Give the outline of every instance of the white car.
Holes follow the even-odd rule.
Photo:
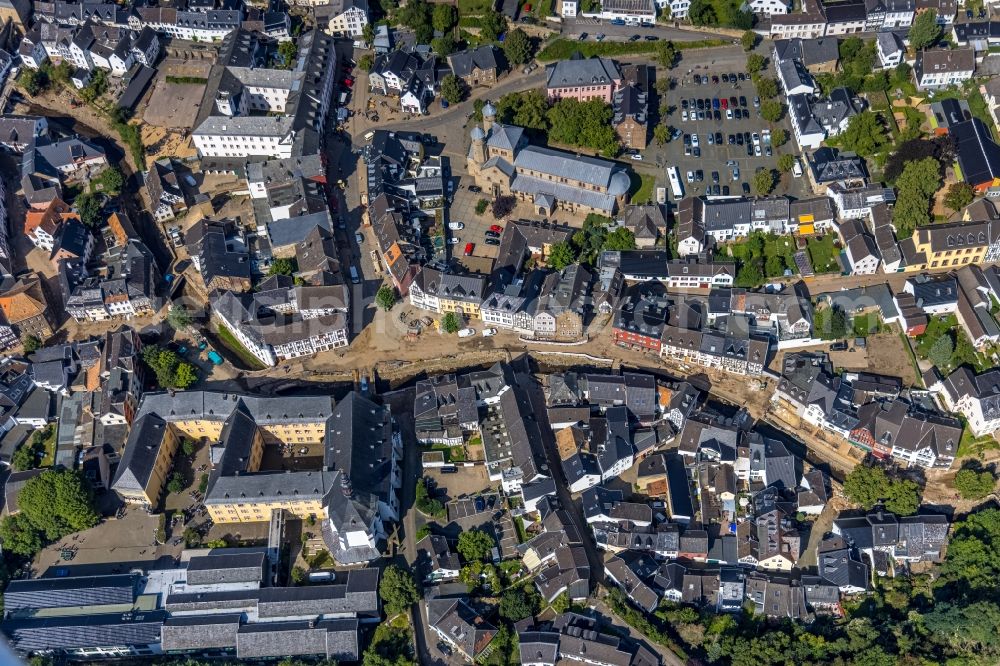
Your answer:
[[[727,120],[733,120],[733,110],[731,109],[727,109],[726,112],[726,116]]]
[[[633,154],[629,157],[634,161],[642,161],[644,157],[640,154],[636,153],[637,154]]]
[[[469,328],[464,328],[458,331],[458,337],[463,338],[474,336],[476,332],[474,328],[468,327]]]
[[[448,243],[451,245],[455,245],[461,242],[461,238],[457,237],[454,236],[448,239]]]
[[[759,146],[760,144],[760,136],[758,133],[754,132],[752,135],[752,141],[754,146]]]
[[[754,150],[755,156],[760,157],[761,155],[761,147],[757,144],[754,148]]]
[[[692,147],[698,147],[699,145],[699,139],[697,134],[692,134],[691,139],[691,143]]]
[[[682,110],[681,119],[683,121],[687,121],[688,119],[688,111],[686,110]]]
[[[447,227],[451,230],[460,230],[464,229],[464,223],[460,222],[449,222]]]
[[[496,335],[498,331],[496,328],[486,328],[481,332],[483,337],[490,337]]]
[[[693,171],[689,170],[686,174],[686,179],[689,184],[694,182],[694,175]]]

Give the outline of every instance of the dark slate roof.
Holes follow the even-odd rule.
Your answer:
[[[215,648],[230,648],[236,646],[242,613],[232,613],[230,614],[214,614],[171,617],[164,622],[161,632],[161,647],[165,651],[205,650]]]
[[[19,652],[33,652],[37,651],[119,646],[132,647],[142,647],[159,643],[162,624],[166,614],[163,610],[144,612],[59,617],[21,620],[7,620],[0,624],[0,629],[7,637],[12,647]]]
[[[122,604],[130,604],[134,601],[137,576],[133,574],[31,579],[11,581],[4,593],[4,611],[11,614],[49,608],[98,606]]]
[[[949,133],[954,142],[956,155],[963,176],[966,182],[974,186],[989,183],[1000,176],[1000,147],[993,140],[989,130],[978,117],[950,126]]]
[[[192,557],[189,561],[187,568],[187,583],[193,585],[242,582],[259,582],[263,579],[264,553],[231,553]]]
[[[113,488],[123,490],[144,491],[148,483],[161,446],[167,433],[167,423],[157,414],[145,414],[133,423],[126,446],[112,483]]]

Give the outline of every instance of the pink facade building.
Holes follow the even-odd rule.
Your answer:
[[[588,59],[579,58],[556,62],[546,66],[547,81],[546,90],[549,99],[573,98],[582,101],[598,99],[611,104],[616,89],[621,83],[622,77],[617,64],[611,59],[593,57]]]

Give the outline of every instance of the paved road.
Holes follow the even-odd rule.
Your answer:
[[[655,35],[662,40],[685,41],[697,41],[705,39],[734,39],[724,34],[693,31],[674,27],[670,25],[658,24],[648,27],[631,26],[627,25],[617,26],[607,21],[578,17],[564,19],[560,29],[560,35],[571,38],[576,38],[583,33],[588,33],[588,41],[593,41],[598,33],[606,34],[607,41],[623,41],[628,39],[633,35]]]

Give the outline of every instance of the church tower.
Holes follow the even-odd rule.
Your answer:
[[[496,108],[488,101],[482,109],[483,123],[483,129],[487,136],[489,135],[496,120]]]
[[[486,135],[482,128],[475,126],[471,132],[472,145],[470,155],[471,161],[478,167],[482,166],[487,161],[485,141]]]

